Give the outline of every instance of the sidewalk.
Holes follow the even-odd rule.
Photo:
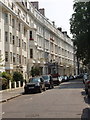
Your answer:
[[[24,91],[24,88],[22,87],[20,88],[18,88],[10,90],[6,90],[0,91],[0,103],[5,102],[9,100],[22,95]]]

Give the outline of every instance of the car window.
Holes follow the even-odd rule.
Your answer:
[[[40,79],[38,78],[31,78],[30,77],[29,82],[35,83],[36,82],[40,82]]]
[[[43,76],[42,75],[43,79],[47,80],[48,78],[48,76]]]

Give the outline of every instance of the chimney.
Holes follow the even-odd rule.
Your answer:
[[[62,28],[60,27],[56,28],[61,32],[62,32]]]
[[[39,5],[38,1],[34,1],[36,2],[31,2],[35,9],[36,8],[38,11]]]
[[[63,31],[62,33],[67,36],[67,31]]]
[[[40,11],[39,12],[44,16],[45,16],[45,10],[46,9],[42,8],[38,10]]]
[[[52,20],[53,26],[55,26],[55,22],[53,21]]]

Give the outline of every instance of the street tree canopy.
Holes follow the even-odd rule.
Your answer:
[[[76,50],[76,54],[80,61],[81,60],[82,60],[84,65],[86,65],[90,64],[90,2],[75,2],[73,6],[74,12],[72,15],[72,18],[70,20],[70,30],[73,36],[73,39]]]

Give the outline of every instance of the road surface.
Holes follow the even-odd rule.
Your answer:
[[[56,85],[54,89],[46,90],[45,92],[33,94],[26,94],[11,100],[7,102],[2,104],[2,117],[5,118],[81,118],[90,118],[90,98],[87,97],[84,90],[84,86],[82,82],[82,80],[71,80],[73,81],[65,82],[57,86]]]

